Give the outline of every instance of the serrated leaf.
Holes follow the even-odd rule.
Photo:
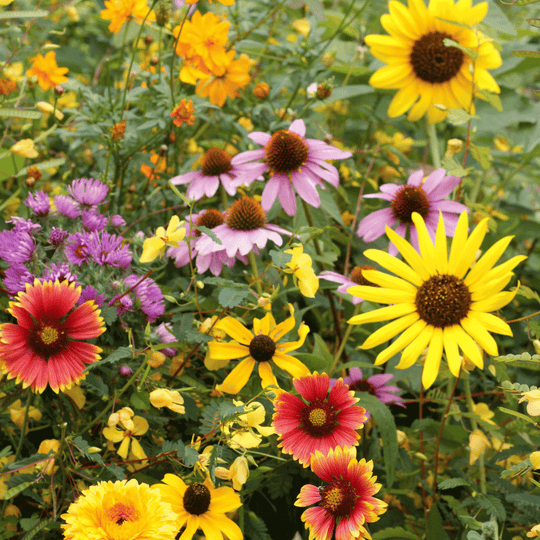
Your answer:
[[[0,20],[22,18],[40,18],[48,16],[50,12],[43,10],[31,10],[33,11],[25,10],[19,10],[21,11],[16,11],[0,12]]]
[[[491,166],[492,155],[491,154],[491,148],[487,147],[478,146],[471,144],[470,147],[471,156],[479,163],[484,170],[488,170]]]
[[[487,511],[490,516],[492,516],[501,521],[504,521],[506,518],[506,513],[503,505],[500,499],[499,499],[493,495],[486,495],[478,493],[476,499],[475,499],[478,504]]]
[[[246,513],[248,518],[246,521],[246,535],[252,540],[270,540],[270,535],[268,534],[268,530],[264,522],[254,512],[250,511]]]
[[[401,539],[414,540],[418,540],[418,536],[412,532],[406,530],[401,527],[391,527],[393,528],[388,528],[378,531],[372,535],[373,540],[394,540]]]
[[[514,503],[518,509],[522,505],[530,506],[536,509],[540,507],[540,496],[528,493],[519,493],[515,494],[506,496],[507,500]]]
[[[128,347],[120,347],[105,358],[98,362],[89,365],[86,369],[90,369],[93,366],[97,366],[97,365],[101,366],[108,363],[114,364],[120,360],[126,358],[132,358],[133,354],[131,349]]]
[[[536,58],[534,59],[540,58],[540,51],[539,51],[538,51],[516,50],[518,51],[512,51],[512,55],[521,58]]]
[[[185,444],[181,441],[171,442],[173,441],[164,441],[161,451],[163,453],[169,453],[176,450],[176,454],[179,459],[183,459],[185,455]]]
[[[527,20],[528,24],[534,27],[536,27],[540,28],[540,18],[530,18],[528,19]]]
[[[274,250],[270,250],[269,254],[275,267],[282,268],[286,268],[286,264],[292,260],[292,253],[285,253],[280,251]]]
[[[487,90],[483,89],[478,91],[479,96],[480,95],[494,107],[497,111],[502,112],[503,108],[501,100],[498,94],[491,92]]]
[[[445,479],[438,484],[439,489],[444,490],[448,489],[452,489],[461,486],[469,486],[470,482],[469,481],[462,478],[452,478],[448,479]]]
[[[116,320],[118,318],[118,314],[117,309],[111,306],[105,306],[107,307],[101,309],[101,316],[102,316],[104,320],[106,325],[109,326],[113,324]]]
[[[540,303],[540,295],[535,291],[534,291],[528,287],[521,285],[517,291],[516,295],[522,296],[528,299],[533,299]]]
[[[224,288],[219,292],[218,299],[219,304],[223,307],[234,308],[241,304],[243,300],[244,300],[252,294],[249,289],[228,288]]]
[[[90,449],[90,444],[80,436],[77,436],[76,438],[72,440],[72,444],[76,446],[81,452],[86,452]]]
[[[461,125],[465,124],[470,120],[475,117],[462,109],[449,109],[447,118],[453,125]]]
[[[83,384],[90,387],[98,396],[103,397],[103,396],[107,397],[110,395],[109,390],[107,386],[100,377],[91,372],[87,374]]]
[[[538,423],[527,415],[502,407],[498,407],[498,409],[502,412],[506,413],[525,421],[528,423],[535,425]]]
[[[26,489],[33,484],[38,481],[38,479],[34,479],[36,480],[24,482],[21,484],[10,489],[5,492],[4,497],[3,495],[4,500],[8,500],[14,497]]]
[[[106,469],[115,477],[119,480],[124,480],[125,478],[125,471],[119,466],[113,463],[112,463],[105,465]]]
[[[426,540],[448,540],[448,535],[444,527],[442,517],[438,509],[437,505],[433,503],[429,511],[429,515],[426,524]]]
[[[198,455],[197,451],[193,448],[188,446],[185,450],[184,465],[187,467],[193,467],[198,460]]]
[[[0,117],[4,117],[21,118],[35,120],[41,119],[43,115],[40,111],[12,109],[0,108]]]

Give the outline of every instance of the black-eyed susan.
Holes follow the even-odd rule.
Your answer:
[[[445,120],[449,109],[464,109],[471,112],[473,89],[500,93],[499,87],[487,70],[501,66],[501,57],[489,39],[475,28],[487,14],[488,2],[483,2],[472,7],[472,0],[444,0],[430,1],[427,8],[423,0],[408,0],[408,8],[399,1],[393,0],[389,2],[389,13],[381,16],[381,24],[390,35],[369,35],[364,39],[374,57],[388,64],[371,75],[370,84],[376,88],[399,89],[388,108],[389,117],[396,117],[410,110],[407,120],[416,121],[426,114],[430,125]],[[478,55],[474,61],[465,50],[473,51]],[[441,105],[446,108],[442,110],[435,105]]]
[[[378,346],[403,332],[395,341],[378,355],[375,364],[380,365],[403,349],[398,368],[404,369],[413,365],[425,348],[429,347],[423,371],[422,383],[426,389],[436,380],[444,348],[451,373],[455,376],[459,375],[461,363],[458,348],[479,368],[483,368],[483,356],[477,344],[490,355],[498,355],[497,345],[490,332],[511,336],[512,332],[509,326],[498,317],[490,313],[503,307],[514,298],[516,291],[502,291],[513,275],[512,269],[527,257],[517,255],[499,266],[494,266],[514,237],[506,237],[498,241],[471,267],[487,231],[488,219],[482,220],[468,237],[468,217],[466,211],[460,215],[448,257],[444,218],[440,217],[433,245],[423,219],[415,212],[412,217],[417,229],[420,253],[394,231],[386,226],[386,234],[403,256],[404,262],[380,250],[367,250],[364,255],[396,275],[390,275],[374,270],[364,272],[365,278],[381,287],[354,286],[347,291],[366,300],[383,303],[390,306],[352,317],[349,321],[350,325],[391,320],[393,321],[371,334],[361,347],[366,349]]]
[[[299,340],[294,342],[276,343],[295,327],[292,305],[288,305],[292,316],[278,325],[270,312],[261,319],[255,318],[253,322],[253,333],[241,323],[232,317],[227,317],[218,323],[220,329],[236,341],[228,343],[213,341],[208,343],[209,351],[205,364],[208,369],[218,369],[232,359],[244,358],[229,374],[221,384],[217,386],[217,390],[230,394],[237,394],[247,383],[256,364],[261,378],[263,389],[271,385],[279,387],[276,378],[272,371],[271,362],[296,378],[306,375],[310,372],[307,367],[301,362],[287,353],[302,347],[310,328],[302,322],[298,330]]]
[[[223,534],[230,540],[243,540],[241,528],[224,514],[238,509],[242,504],[239,496],[231,487],[223,487],[215,488],[209,477],[204,483],[196,482],[188,485],[178,476],[167,473],[163,479],[164,484],[158,484],[154,487],[159,489],[163,501],[170,503],[173,511],[177,516],[177,529],[186,526],[179,540],[191,540],[198,529],[201,528],[207,540],[223,540]]]

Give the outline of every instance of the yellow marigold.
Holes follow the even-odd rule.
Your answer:
[[[59,67],[56,62],[56,54],[54,51],[50,51],[44,56],[39,54],[33,58],[33,63],[31,68],[27,72],[27,76],[30,77],[35,76],[39,85],[43,90],[47,90],[67,81],[69,79],[64,75],[69,71],[68,68]]]
[[[106,9],[101,11],[101,18],[105,20],[111,20],[108,30],[114,33],[118,33],[125,22],[132,17],[140,23],[145,18],[148,13],[149,9],[147,4],[147,0],[105,0],[105,5]],[[148,15],[147,20],[155,20],[155,14],[153,11]]]
[[[155,179],[158,174],[162,173],[166,170],[167,164],[166,157],[154,152],[153,151],[149,159],[156,167],[152,167],[143,163],[140,170],[148,179],[149,184]]]
[[[170,503],[163,501],[159,490],[146,484],[139,484],[136,479],[114,482],[101,482],[84,491],[75,503],[71,504],[67,512],[61,516],[67,523],[62,525],[65,540],[173,540],[178,532],[177,515],[172,509]]]
[[[10,152],[15,155],[31,159],[38,157],[38,153],[34,146],[33,140],[29,139],[24,139],[19,141],[14,145],[10,148]]]
[[[193,125],[195,118],[194,114],[193,114],[195,110],[193,106],[192,100],[182,99],[179,105],[174,108],[170,115],[173,120],[174,125],[181,126],[184,122],[188,125]]]
[[[126,120],[122,120],[124,121],[114,124],[110,131],[111,140],[114,142],[119,142],[123,140],[125,135],[126,124]]]

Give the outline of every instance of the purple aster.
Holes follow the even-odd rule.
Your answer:
[[[244,152],[235,156],[231,162],[233,166],[251,164],[252,168],[242,177],[246,180],[252,180],[268,171],[270,175],[262,194],[262,208],[266,211],[270,210],[277,196],[286,213],[291,216],[296,214],[296,198],[294,189],[305,202],[317,209],[320,205],[320,198],[316,188],[317,185],[324,189],[323,179],[335,187],[339,185],[339,174],[336,168],[327,162],[328,159],[344,159],[352,156],[351,152],[342,151],[319,140],[304,138],[306,128],[303,120],[295,120],[287,130],[280,130],[272,135],[262,132],[252,132],[247,137],[265,148]]]
[[[50,213],[51,208],[49,200],[49,196],[43,191],[41,190],[34,193],[30,193],[24,203],[26,206],[30,207],[33,211],[35,216],[40,217],[45,217]]]
[[[117,214],[112,216],[109,219],[109,225],[116,228],[124,227],[126,224],[126,222],[123,217]]]
[[[404,407],[403,400],[400,396],[395,394],[403,392],[400,388],[387,384],[394,376],[391,374],[380,374],[374,375],[368,379],[364,379],[361,369],[357,367],[354,367],[349,370],[349,375],[343,378],[343,383],[349,386],[350,391],[365,392],[375,396],[381,403],[398,405]],[[337,379],[330,379],[330,389],[335,385]],[[369,410],[367,414],[369,419]]]
[[[215,242],[208,236],[201,237],[197,244],[197,252],[204,255],[225,250],[228,257],[244,256],[251,252],[255,246],[261,249],[265,247],[268,240],[272,240],[279,247],[283,242],[281,235],[291,235],[291,233],[275,225],[267,224],[266,215],[259,203],[250,197],[244,196],[233,203],[228,212],[224,223],[214,228],[213,232],[221,242],[221,245]]]
[[[35,276],[28,270],[24,264],[18,263],[13,263],[10,267],[5,270],[5,276],[3,280],[4,286],[9,292],[15,294],[21,291],[26,291],[26,283],[34,284]]]
[[[98,295],[96,289],[89,285],[81,290],[81,295],[78,301],[78,305],[82,304],[89,300],[93,300],[100,308],[104,304],[105,300],[105,294]]]
[[[49,235],[49,242],[55,246],[60,246],[70,233],[60,228],[54,227],[53,226],[52,230]]]
[[[161,343],[173,343],[177,341],[176,337],[174,335],[171,331],[173,326],[169,323],[161,323],[158,327],[154,329],[155,334],[157,335]],[[160,351],[167,356],[172,357],[176,354],[176,348],[165,348]]]
[[[327,281],[335,282],[341,284],[337,289],[337,292],[344,294],[354,305],[358,304],[364,301],[363,299],[352,295],[347,292],[349,288],[357,285],[374,286],[378,286],[368,281],[362,274],[363,270],[373,270],[374,268],[368,265],[360,267],[354,267],[352,271],[349,273],[349,277],[345,277],[344,275],[330,271],[324,271],[320,273],[318,277]]]
[[[16,232],[26,232],[31,234],[35,230],[37,230],[42,228],[40,224],[35,223],[30,219],[26,219],[16,216],[12,216],[11,220],[5,221],[8,223],[12,223],[14,226],[12,230]]]
[[[71,273],[71,269],[69,265],[65,263],[60,264],[52,263],[51,266],[44,271],[40,280],[42,282],[51,280],[54,281],[68,281],[69,283],[73,282],[77,283],[78,276]]]
[[[69,262],[78,266],[89,261],[89,253],[87,245],[88,239],[88,233],[75,233],[68,235],[67,244],[65,248],[65,254]]]
[[[68,186],[68,190],[72,197],[79,203],[87,206],[98,205],[106,198],[109,188],[98,180],[90,178],[80,178],[82,179],[77,179],[72,182],[71,186]]]
[[[10,263],[23,263],[30,260],[34,252],[35,246],[33,237],[28,232],[18,232],[14,229],[0,232],[0,258]]]
[[[390,202],[390,207],[375,211],[367,216],[360,222],[357,233],[365,242],[371,242],[385,234],[385,224],[392,228],[399,222],[394,231],[404,238],[409,228],[411,243],[418,252],[419,250],[417,231],[412,219],[413,212],[418,212],[424,220],[431,238],[435,243],[435,233],[439,217],[439,211],[442,212],[447,236],[453,236],[459,216],[463,211],[469,211],[465,205],[452,200],[444,200],[459,184],[461,178],[454,176],[445,176],[446,171],[442,168],[434,170],[424,181],[424,173],[421,169],[411,174],[406,185],[385,184],[380,187],[381,193],[365,195],[364,198],[379,198]],[[397,248],[390,242],[389,247],[389,253],[395,256],[398,252]]]
[[[57,195],[54,200],[54,204],[57,212],[60,214],[72,219],[78,218],[81,214],[79,206],[75,200],[68,196],[64,195]]]
[[[139,308],[147,315],[146,320],[152,323],[156,321],[158,317],[162,315],[165,309],[163,296],[159,287],[152,278],[147,277],[141,281],[142,276],[132,274],[124,280],[124,284],[128,289],[136,285],[130,294],[135,294],[137,301],[136,307]],[[126,294],[121,300],[127,296]]]
[[[233,197],[236,193],[237,187],[244,184],[248,185],[260,176],[261,173],[251,174],[253,167],[252,165],[234,165],[228,152],[218,148],[212,147],[203,156],[199,170],[190,172],[174,177],[170,180],[173,185],[180,185],[189,184],[186,194],[188,199],[198,200],[204,197],[211,197],[216,193],[221,182],[226,192]]]
[[[103,216],[103,215],[92,210],[83,210],[82,215],[82,224],[84,228],[88,231],[92,232],[96,231],[100,231],[104,229],[107,223],[107,217]]]
[[[98,232],[89,233],[86,237],[86,247],[92,260],[101,266],[106,265],[114,267],[126,268],[132,263],[132,256],[127,245],[122,245],[123,237],[112,234],[102,230],[101,234]]]

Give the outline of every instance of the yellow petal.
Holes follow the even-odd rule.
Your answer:
[[[216,389],[222,392],[232,394],[236,394],[247,384],[256,362],[253,358],[249,357],[241,361],[229,374],[221,385],[217,385]]]
[[[415,301],[416,292],[391,289],[385,289],[376,287],[356,285],[347,289],[347,292],[352,295],[357,296],[366,300],[386,304],[411,303]]]
[[[493,314],[473,311],[470,311],[467,316],[470,319],[475,323],[483,326],[487,331],[509,336],[513,336],[512,331],[509,325],[498,317]]]
[[[399,319],[395,320],[379,329],[369,336],[361,347],[363,349],[368,349],[376,346],[395,337],[399,333],[416,322],[419,318],[418,313],[414,312]]]
[[[451,246],[448,268],[448,273],[455,275],[456,269],[462,253],[463,248],[467,240],[468,228],[468,215],[465,210],[460,216],[457,224]]]
[[[379,250],[369,249],[364,252],[364,255],[386,269],[400,277],[412,283],[418,287],[421,286],[424,281],[417,272],[416,272],[409,266],[395,257],[385,252]]]
[[[463,329],[491,356],[498,356],[498,348],[494,339],[484,327],[468,317],[462,319],[460,323]]]
[[[382,308],[354,316],[347,322],[350,324],[363,324],[371,322],[378,322],[386,320],[391,320],[416,311],[416,307],[414,303],[402,303]]]
[[[134,456],[138,459],[143,459],[147,458],[147,457],[142,447],[139,442],[135,439],[133,439],[135,438],[131,439],[131,450]]]
[[[230,343],[221,343],[216,341],[208,342],[209,354],[213,360],[228,360],[241,358],[249,355],[249,348],[245,345],[232,342]]]
[[[489,218],[484,218],[476,227],[471,234],[464,246],[462,244],[460,256],[457,260],[455,269],[453,271],[449,269],[449,271],[458,277],[463,278],[468,271],[476,256],[477,252],[481,245],[487,231]]]
[[[280,340],[280,339],[293,329],[296,323],[293,315],[281,323],[273,328],[268,335],[276,342]]]
[[[302,322],[298,330],[299,340],[294,342],[289,342],[281,344],[277,346],[277,351],[285,354],[291,351],[295,350],[299,348],[303,345],[308,334],[310,330],[309,326]]]
[[[435,249],[435,261],[436,271],[440,274],[448,274],[448,261],[447,240],[444,221],[442,216],[442,212],[439,211],[439,220],[436,232]]]
[[[399,363],[396,367],[398,369],[405,369],[411,367],[416,361],[422,352],[427,346],[431,340],[435,329],[432,325],[427,325],[417,338],[410,343],[404,350]]]
[[[479,369],[483,369],[483,358],[479,348],[474,340],[465,332],[461,326],[455,324],[454,329],[455,337],[457,341],[459,346],[463,352]]]
[[[390,289],[401,290],[411,292],[416,295],[417,288],[409,282],[398,277],[392,276],[376,270],[363,270],[362,275],[365,279],[381,287]]]
[[[436,275],[436,263],[434,246],[423,219],[417,212],[413,212],[412,217],[417,232],[420,251],[426,270],[432,275]],[[441,223],[440,219],[439,223]],[[444,222],[443,227],[444,229]]]
[[[309,369],[299,360],[294,357],[282,353],[277,350],[272,360],[280,368],[287,372],[293,376],[293,378],[298,378],[309,374]]]
[[[144,418],[139,416],[134,416],[133,419],[134,428],[131,430],[133,435],[137,435],[138,436],[143,435],[148,431],[149,427],[148,421]]]
[[[455,334],[454,326],[444,327],[443,334],[443,343],[448,365],[451,372],[455,377],[459,376],[461,365],[461,360],[458,349],[457,340]]]
[[[418,252],[412,247],[412,245],[400,236],[393,230],[386,226],[386,233],[388,237],[402,255],[404,259],[411,267],[424,281],[430,278],[430,274]]]
[[[143,251],[139,260],[141,263],[145,263],[150,262],[157,258],[160,254],[162,247],[164,251],[165,243],[159,238],[153,237],[145,240],[143,244]]]
[[[388,347],[377,356],[375,363],[375,365],[380,365],[386,362],[415,339],[426,326],[425,322],[421,320],[418,320],[408,328]]]
[[[425,389],[428,389],[435,381],[437,377],[442,356],[443,346],[443,330],[440,328],[435,328],[431,339],[427,356],[425,362],[422,375],[422,382]]]
[[[511,302],[515,296],[517,292],[517,287],[515,291],[507,291],[496,294],[492,297],[478,302],[473,302],[470,308],[471,311],[482,312],[489,312],[496,311]]]
[[[130,437],[125,437],[117,451],[118,456],[119,455],[125,460],[127,459],[130,441]]]
[[[490,248],[484,254],[477,262],[467,275],[464,281],[467,286],[472,286],[478,281],[483,279],[492,268],[502,255],[510,243],[514,236],[508,236],[498,241]]]
[[[103,434],[107,440],[117,443],[124,439],[125,432],[117,429],[116,427],[107,427],[103,429]]]
[[[249,346],[254,336],[244,325],[232,317],[226,317],[218,322],[220,328],[230,337],[235,340],[242,344]]]
[[[485,434],[481,430],[477,429],[469,434],[470,457],[469,464],[472,466],[485,451],[485,450],[491,446],[491,445]]]
[[[259,375],[261,378],[261,385],[263,389],[271,385],[279,388],[279,385],[273,373],[271,366],[269,362],[259,362],[258,371]],[[264,413],[264,407],[262,412]]]

